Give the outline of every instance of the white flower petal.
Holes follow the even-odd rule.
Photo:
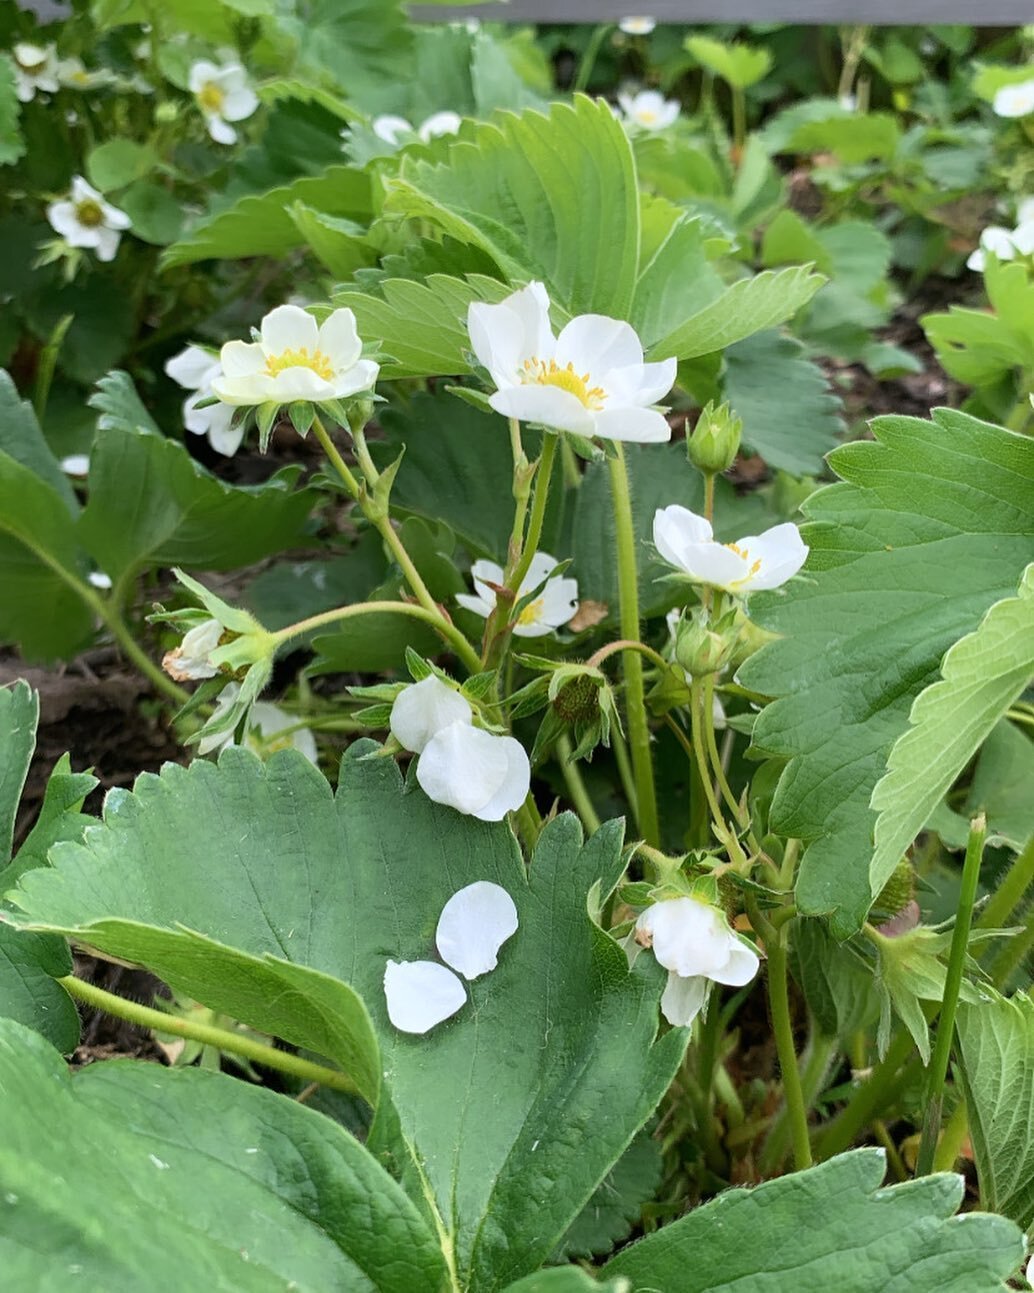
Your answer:
[[[682,977],[670,971],[660,1004],[662,1013],[667,1021],[674,1026],[682,1027],[691,1025],[706,1003],[710,983],[706,978],[698,976]]]
[[[234,411],[231,406],[216,406],[210,410],[211,419],[207,431],[209,442],[215,451],[227,457],[234,455],[243,441],[245,430],[243,423],[232,425]]]
[[[76,213],[76,205],[70,201],[63,200],[50,203],[47,208],[46,213],[48,221],[55,232],[68,239],[81,228]]]
[[[1002,87],[995,95],[993,101],[993,111],[1000,116],[1010,118],[1020,118],[1034,113],[1034,79],[1020,83]]]
[[[492,736],[493,741],[498,742],[506,758],[506,772],[501,784],[492,797],[472,814],[481,820],[493,822],[503,820],[508,812],[517,811],[525,801],[530,789],[530,764],[528,756],[522,745],[515,738],[507,736]]]
[[[726,963],[718,969],[712,972],[709,977],[721,984],[738,987],[746,985],[754,979],[760,966],[760,959],[755,951],[733,936]]]
[[[223,377],[213,381],[212,392],[221,400],[236,407],[245,407],[257,405],[273,400],[276,396],[274,379],[263,372],[246,377],[236,378]]]
[[[984,250],[978,248],[971,253],[966,262],[967,268],[979,272],[984,272],[986,261]]]
[[[496,304],[472,303],[468,310],[468,329],[473,350],[481,364],[489,370],[497,384],[508,385],[517,381],[519,371],[526,359],[535,358],[548,361],[553,355],[555,344],[549,318],[549,298],[542,283],[533,282]]]
[[[594,416],[575,395],[557,386],[530,384],[498,389],[489,399],[492,408],[504,416],[516,418],[521,421],[540,424],[549,428],[589,436],[594,433]]]
[[[372,130],[376,136],[394,147],[398,145],[401,136],[408,133],[415,133],[412,124],[406,119],[400,116],[389,114],[385,114],[375,118],[371,124]]]
[[[713,976],[713,970],[723,968],[729,960],[730,941],[735,938],[726,922],[723,914],[703,901],[688,896],[657,902],[642,913],[636,923],[636,929],[650,936],[655,957],[662,966],[684,977],[699,975]]]
[[[404,748],[416,753],[422,752],[429,741],[442,730],[454,723],[472,724],[472,709],[465,698],[435,675],[433,675],[403,689],[393,703],[390,720],[390,731]]]
[[[594,380],[588,381],[590,386],[600,382],[606,386],[605,375],[613,368],[625,368],[643,363],[643,350],[637,334],[628,323],[602,315],[588,314],[575,317],[563,329],[557,338],[555,355],[558,366],[564,368],[570,363],[578,374],[588,373]]]
[[[62,458],[59,465],[64,473],[73,477],[85,477],[88,473],[90,460],[88,454],[74,454]]]
[[[216,82],[221,69],[215,64],[207,60],[199,60],[191,65],[188,78],[188,86],[192,94],[198,94],[206,84]]]
[[[490,584],[503,586],[505,578],[505,572],[501,566],[487,559],[478,559],[472,564],[471,572],[474,585],[477,595],[493,609],[496,603],[496,594]]]
[[[399,962],[387,960],[383,981],[388,1015],[392,1024],[402,1032],[422,1035],[457,1012],[466,1002],[466,991],[461,981],[451,970],[437,963],[427,961]]]
[[[116,254],[120,243],[121,235],[118,231],[101,226],[97,231],[96,251],[98,259],[103,262],[109,262],[113,260]]]
[[[418,134],[421,140],[425,143],[438,136],[457,133],[462,123],[462,117],[454,111],[444,110],[431,115],[419,127]]]
[[[1006,260],[1014,258],[1016,250],[1013,238],[1012,231],[1000,226],[989,226],[981,233],[980,245],[983,250],[992,252],[1001,260]]]
[[[215,114],[208,114],[206,118],[208,132],[213,141],[226,146],[236,143],[238,136],[236,130],[221,117]]]
[[[1012,233],[1011,238],[1012,243],[1018,253],[1024,256],[1034,255],[1034,218],[1030,218],[1020,222]]]
[[[620,30],[626,34],[635,35],[649,35],[656,27],[655,19],[648,17],[629,16],[620,20],[619,25]]]
[[[78,204],[87,201],[95,202],[100,206],[103,202],[102,195],[94,188],[80,175],[73,176],[71,192],[72,201]]]
[[[225,379],[231,380],[251,378],[265,371],[266,357],[261,344],[232,340],[223,345],[220,352],[219,362]]]
[[[605,439],[635,443],[666,443],[671,440],[672,430],[663,414],[656,410],[647,408],[624,408],[617,407],[604,409],[595,414],[592,434]]]
[[[558,564],[557,559],[547,553],[539,551],[533,554],[526,574],[520,585],[519,596],[525,595],[540,585],[547,579]]]
[[[248,719],[249,735],[255,731],[265,745],[289,745],[300,752],[313,764],[318,764],[318,750],[314,736],[308,728],[299,726],[296,718],[270,702],[258,701],[252,705]],[[261,743],[249,739],[247,745],[258,748]],[[282,733],[289,733],[278,742],[277,738]]]
[[[122,231],[128,230],[131,226],[131,219],[125,212],[105,202],[100,203],[103,216],[103,221],[107,228]]]
[[[745,586],[751,590],[767,590],[779,587],[796,574],[804,564],[809,552],[808,546],[803,543],[798,527],[790,521],[771,528],[759,537],[751,536],[739,541],[738,545],[746,550],[751,569],[756,561],[760,561],[760,568],[749,576],[749,583]]]
[[[509,772],[509,757],[502,738],[471,726],[468,720],[455,722],[439,731],[428,740],[420,755],[416,772],[418,783],[430,799],[449,806],[466,815],[479,815],[484,806],[490,803],[506,783]]]
[[[341,393],[336,384],[326,380],[311,368],[300,366],[291,366],[280,371],[272,380],[272,398],[278,403],[288,403],[299,400],[317,402],[338,397]]]
[[[220,109],[219,115],[227,121],[234,122],[246,119],[255,112],[259,104],[259,99],[253,90],[245,85],[228,91]]]
[[[615,404],[652,405],[663,399],[671,390],[677,375],[677,361],[673,358],[658,362],[645,363],[625,369],[616,369],[607,374],[607,387]]]
[[[90,571],[87,578],[90,585],[102,591],[107,591],[112,588],[113,582],[110,576],[101,571]]]
[[[482,617],[487,619],[494,609],[494,602],[489,602],[477,595],[465,594],[456,594],[455,601],[462,607]]]
[[[335,398],[341,399],[364,390],[371,389],[376,383],[379,373],[379,365],[371,360],[360,359],[344,373],[335,375],[332,384]]]
[[[261,325],[261,343],[267,355],[277,356],[288,350],[306,349],[311,354],[318,348],[319,330],[315,317],[296,305],[283,305],[275,308],[264,316]]]
[[[518,914],[512,898],[500,885],[486,881],[478,881],[463,888],[450,898],[443,909],[436,928],[435,943],[440,956],[454,970],[471,980],[496,968],[499,949],[518,929]]]
[[[545,584],[541,596],[542,605],[540,614],[542,623],[550,629],[558,628],[566,624],[576,614],[578,607],[578,584],[576,580],[561,577],[550,580]]]
[[[210,353],[196,346],[191,345],[165,362],[164,368],[165,374],[185,389],[197,391],[205,384],[205,380],[213,368],[218,366],[216,361]]]
[[[340,308],[334,310],[318,330],[318,347],[330,360],[335,370],[351,369],[362,354],[362,344],[357,331],[355,316],[352,310],[347,308]]]
[[[656,510],[653,525],[653,542],[662,558],[670,564],[681,567],[687,547],[711,542],[713,538],[712,526],[706,519],[679,505],[675,504]]]

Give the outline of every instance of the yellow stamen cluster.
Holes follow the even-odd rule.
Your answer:
[[[323,379],[329,381],[333,378],[333,368],[329,357],[318,348],[310,354],[306,346],[299,349],[288,349],[277,355],[271,355],[266,357],[266,373],[273,378],[286,369],[298,367],[310,369]]]
[[[649,109],[640,109],[637,115],[640,123],[646,125],[650,125],[656,122],[658,114],[654,111]]]
[[[742,576],[739,580],[735,581],[736,585],[742,583],[756,575],[761,568],[762,563],[760,559],[755,559],[752,563],[746,575]],[[746,549],[733,542],[730,542],[723,545],[745,561],[750,560],[750,554]]]
[[[104,216],[101,206],[94,199],[86,199],[76,205],[75,212],[78,223],[82,226],[89,228],[95,228],[103,224]]]
[[[206,82],[197,93],[198,102],[204,111],[217,114],[221,111],[226,96],[224,91],[214,82]]]
[[[531,358],[524,361],[521,377],[522,384],[537,384],[557,387],[571,393],[588,409],[597,410],[603,407],[606,397],[605,391],[599,386],[589,387],[590,373],[577,374],[572,362],[561,368],[553,358],[548,361]]]
[[[539,622],[542,616],[543,608],[543,599],[539,598],[526,605],[517,618],[517,624],[523,627],[535,624]]]

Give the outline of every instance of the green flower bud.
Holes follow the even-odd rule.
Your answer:
[[[742,431],[742,420],[732,413],[728,405],[723,403],[716,410],[710,401],[702,411],[695,427],[687,442],[688,455],[692,463],[706,475],[715,475],[725,471],[731,466],[739,450]]]
[[[599,680],[587,673],[580,673],[564,684],[552,701],[553,708],[561,719],[568,724],[591,721],[598,717],[600,706],[600,685]]]
[[[694,679],[718,672],[728,663],[738,638],[736,631],[728,632],[732,626],[725,623],[729,616],[723,616],[721,621],[713,627],[708,620],[707,613],[701,606],[681,618],[676,631],[675,659]]]
[[[915,897],[915,871],[908,858],[903,858],[875,900],[874,907],[881,912],[894,915],[902,911]]]

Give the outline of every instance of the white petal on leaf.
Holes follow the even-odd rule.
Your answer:
[[[422,1035],[457,1012],[466,1002],[466,991],[460,979],[449,969],[433,961],[399,962],[387,960],[383,981],[388,1014],[391,1023],[402,1032]]]
[[[469,981],[496,968],[499,949],[518,929],[518,915],[513,899],[500,885],[486,881],[477,881],[458,891],[445,904],[437,925],[435,940],[439,954],[448,965]]]

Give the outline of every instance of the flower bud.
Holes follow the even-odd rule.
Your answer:
[[[696,678],[719,672],[729,661],[738,637],[735,629],[729,632],[732,625],[725,622],[729,617],[724,615],[717,625],[712,626],[703,608],[698,607],[680,620],[676,630],[675,658],[691,677]]]
[[[600,708],[600,682],[589,673],[579,673],[564,684],[558,692],[552,702],[554,710],[566,724],[591,721],[598,716]]]
[[[915,872],[911,862],[903,857],[875,900],[874,906],[878,911],[893,916],[903,911],[915,897]]]
[[[731,466],[739,450],[743,425],[741,419],[732,413],[726,402],[716,409],[710,401],[702,410],[694,430],[687,440],[688,455],[692,463],[706,475],[715,475],[725,471]]]

